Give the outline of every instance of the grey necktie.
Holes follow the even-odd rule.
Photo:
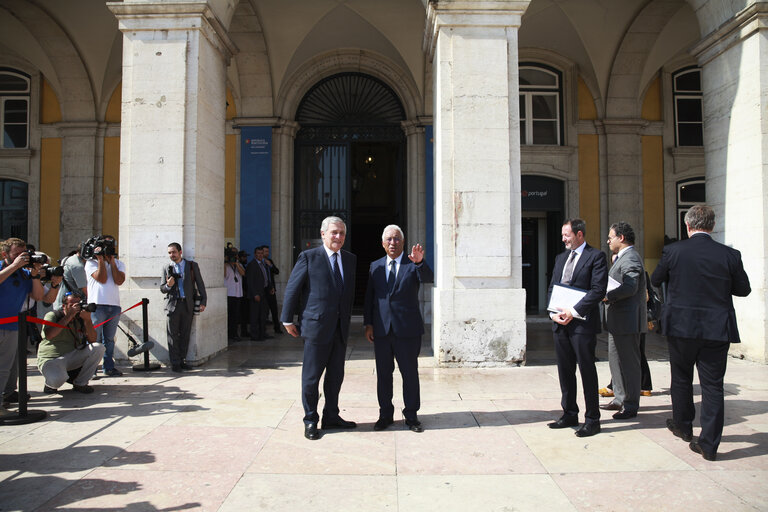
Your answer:
[[[575,263],[576,255],[576,251],[572,251],[566,264],[562,275],[561,282],[563,284],[569,285],[572,279]]]

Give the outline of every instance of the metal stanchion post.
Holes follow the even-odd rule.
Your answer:
[[[143,336],[143,343],[149,342],[148,325],[148,308],[149,298],[143,298],[142,303]],[[149,351],[145,351],[143,354],[144,358],[144,363],[140,365],[133,365],[133,371],[152,371],[160,368],[160,363],[150,363],[149,358]]]
[[[27,410],[27,347],[27,312],[19,313],[18,320],[18,378],[19,382],[18,387],[19,407],[18,412],[9,414],[0,418],[0,424],[5,425],[16,425],[32,423],[44,419],[47,415],[46,411],[38,410]]]

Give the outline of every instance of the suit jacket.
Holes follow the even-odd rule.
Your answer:
[[[183,259],[185,263],[184,272],[182,283],[177,283],[172,287],[168,287],[166,283],[169,276],[169,264],[163,267],[162,276],[162,283],[160,287],[161,292],[165,295],[165,311],[170,314],[178,307],[186,308],[188,313],[192,313],[194,306],[194,296],[199,294],[201,301],[201,305],[207,305],[207,296],[203,279],[197,263],[191,260]],[[184,301],[180,300],[178,289],[179,285],[183,286],[185,296]]]
[[[647,309],[645,271],[641,257],[633,247],[623,252],[610,269],[609,276],[622,284],[618,287],[606,293],[606,314],[607,330],[613,335],[643,333],[647,332]]]
[[[297,327],[307,342],[324,344],[331,342],[338,322],[340,326],[343,340],[347,341],[355,290],[356,255],[343,250],[339,251],[343,271],[344,285],[342,290],[338,289],[330,262],[324,247],[320,246],[300,253],[285,289],[281,322],[286,323],[294,323],[294,315],[298,315]]]
[[[267,270],[269,281],[268,287],[272,289],[276,289],[275,278],[274,276],[279,274],[279,270],[271,259],[265,257],[264,261],[268,260],[271,264],[271,266],[266,266],[265,264]]]
[[[652,284],[657,287],[668,282],[666,300],[663,306],[660,322],[663,335],[685,338],[703,339],[736,343],[740,342],[732,296],[747,296],[751,291],[749,280],[743,268],[740,252],[713,240],[709,235],[703,234],[694,234],[691,238],[668,245],[663,248],[662,257],[651,277]]]
[[[433,282],[433,272],[424,260],[418,265],[414,264],[404,253],[401,257],[401,263],[392,292],[388,293],[387,281],[389,272],[386,256],[371,263],[365,298],[364,315],[364,324],[373,326],[375,337],[386,336],[391,329],[396,337],[418,337],[424,333],[424,325],[419,306],[418,295],[420,284]]]
[[[607,281],[607,267],[605,253],[586,244],[586,246],[575,267],[570,286],[588,291],[585,297],[575,305],[575,310],[586,320],[573,319],[566,327],[553,322],[553,332],[563,328],[573,333],[595,334],[601,332],[601,326],[599,306],[606,293]],[[566,250],[556,257],[551,280],[548,291],[548,301],[551,296],[553,285],[559,284],[570,251]]]
[[[248,298],[251,299],[257,295],[264,296],[264,290],[268,285],[264,278],[264,274],[258,260],[254,258],[246,267],[246,278],[248,294]]]

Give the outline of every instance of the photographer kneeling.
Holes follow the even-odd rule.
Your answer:
[[[57,393],[59,387],[68,381],[72,382],[74,390],[81,393],[91,393],[95,390],[88,384],[103,356],[105,351],[104,345],[96,342],[97,334],[93,326],[90,313],[82,308],[80,298],[69,291],[64,298],[61,309],[49,312],[45,317],[46,321],[66,326],[65,328],[46,325],[43,329],[43,337],[38,350],[38,366],[45,379],[44,393]],[[78,375],[71,378],[69,372],[80,368]]]

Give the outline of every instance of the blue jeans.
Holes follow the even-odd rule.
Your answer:
[[[96,311],[91,314],[92,322],[94,326],[110,318],[110,320],[96,329],[98,338],[97,341],[103,344],[106,350],[105,351],[103,361],[103,369],[105,372],[115,368],[113,357],[115,343],[114,339],[118,326],[121,310],[120,306],[106,305],[97,305]]]

